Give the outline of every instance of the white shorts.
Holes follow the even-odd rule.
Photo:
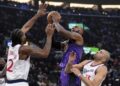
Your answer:
[[[10,84],[6,83],[5,86],[29,86],[27,82],[16,82],[18,83],[14,83]]]

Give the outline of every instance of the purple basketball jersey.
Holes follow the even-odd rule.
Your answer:
[[[67,51],[64,53],[62,60],[60,64],[61,69],[62,68],[66,68],[65,67],[68,61],[70,52],[72,52],[72,51],[76,53],[76,58],[74,62],[74,64],[75,64],[79,63],[83,53],[83,46],[81,44],[81,46],[74,43],[70,44],[69,43]]]
[[[71,51],[72,53],[72,51],[76,53],[76,58],[74,62],[74,64],[75,64],[79,63],[83,53],[83,48],[82,44],[81,46],[74,43],[69,43],[67,51],[64,53],[62,60],[60,64],[61,69],[62,68],[60,76],[60,86],[80,86],[80,79],[74,75],[72,78],[71,74],[68,74],[64,72],[64,70],[68,61],[70,53]],[[74,79],[70,79],[73,78],[74,77]]]

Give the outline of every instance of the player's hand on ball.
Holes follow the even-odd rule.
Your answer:
[[[46,4],[41,4],[39,7],[38,12],[37,10],[37,15],[40,16],[44,16],[46,14],[46,10],[47,6]]]
[[[69,58],[68,62],[73,62],[76,58],[76,53],[72,51],[73,52],[70,52]]]
[[[55,17],[52,17],[53,24],[54,23],[58,23]]]
[[[53,25],[54,24],[48,24],[45,31],[47,35],[48,36],[52,36],[54,33],[55,29]]]
[[[58,33],[60,30],[60,28],[56,28],[59,26],[59,22],[57,21],[55,17],[52,17],[53,24],[55,27],[55,28],[57,31]]]

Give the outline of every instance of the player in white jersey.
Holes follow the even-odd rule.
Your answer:
[[[26,42],[26,38],[25,34],[33,25],[38,18],[44,15],[45,15],[46,5],[44,4],[43,3],[40,7],[40,8],[35,16],[32,17],[22,28],[23,29],[18,29],[14,30],[11,34],[12,45],[9,47],[7,60],[6,77],[6,85],[4,86],[28,86],[28,84],[27,79],[30,67],[30,57],[28,56],[33,56],[41,58],[47,58],[50,52],[52,40],[52,38],[55,28],[54,30],[53,25],[49,24],[47,26],[45,31],[47,36],[46,40],[46,44],[45,45],[42,49],[38,47],[39,48],[33,48],[28,45],[24,45]]]
[[[107,70],[107,66],[106,68],[105,64],[110,58],[110,53],[108,51],[104,50],[101,50],[94,55],[94,60],[86,60],[78,64],[73,65],[73,61],[75,60],[76,56],[77,55],[73,52],[70,53],[72,54],[70,54],[68,63],[65,69],[65,72],[68,73],[73,73],[80,78],[81,82],[81,86],[101,86],[101,85],[104,80],[106,76],[108,71]],[[81,73],[82,68],[83,70]]]

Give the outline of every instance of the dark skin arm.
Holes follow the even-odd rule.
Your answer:
[[[24,55],[31,56],[29,55],[39,57],[47,58],[50,52],[52,40],[52,38],[55,28],[54,30],[53,25],[49,24],[46,28],[46,32],[47,36],[46,40],[47,40],[45,45],[43,49],[39,48],[40,47],[36,48],[32,48],[29,46],[22,46],[19,51],[20,55],[21,55],[20,58],[21,59],[26,59],[26,57],[24,57]]]
[[[21,30],[23,33],[27,33],[32,27],[39,17],[41,17],[45,15],[46,13],[46,11],[47,5],[43,4],[41,4],[37,13],[29,20],[25,23],[21,29]]]
[[[76,58],[76,53],[72,52],[71,51],[68,62],[65,68],[65,72],[68,73],[72,73],[71,69],[73,68],[77,68],[77,69],[81,70],[85,64],[89,62],[91,60],[85,60],[82,62],[78,64],[74,64],[73,66],[73,63]]]
[[[71,32],[67,30],[61,25],[60,26],[59,22],[57,22],[55,18],[52,18],[56,29],[58,32],[62,34],[62,36],[67,37],[65,38],[69,38],[75,40],[78,45],[83,45],[83,38],[80,34],[75,32]]]

